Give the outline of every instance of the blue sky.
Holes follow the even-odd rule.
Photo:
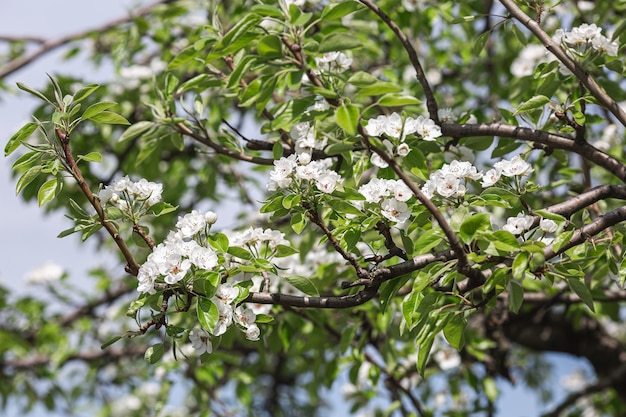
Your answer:
[[[54,261],[70,272],[72,279],[79,282],[87,269],[106,261],[91,245],[80,244],[75,237],[56,239],[57,234],[71,225],[62,215],[44,216],[44,212],[34,204],[24,204],[15,194],[15,182],[10,176],[10,160],[0,157],[0,228],[6,241],[0,254],[0,283],[23,294],[32,288],[25,285],[24,276],[30,270],[50,260]],[[22,1],[0,0],[0,34],[17,36],[22,35],[44,36],[52,38],[96,26],[118,17],[124,16],[127,9],[135,5],[149,3],[130,0],[88,1],[80,0],[40,0]],[[93,82],[106,78],[111,68],[97,71],[91,65],[79,59],[68,63],[61,60],[62,51],[55,51],[6,79],[6,83],[14,86],[18,80],[36,88],[42,88],[48,80],[45,73],[56,71],[81,75],[89,72]],[[36,103],[24,94],[6,95],[0,96],[0,134],[3,149],[5,142],[28,119],[30,110]],[[497,415],[514,417],[537,415],[540,408],[535,399],[522,386],[514,387],[501,383],[500,388],[506,393],[500,404],[503,410],[511,410]],[[553,383],[557,384],[562,375],[584,365],[579,361],[560,355],[553,355],[559,371]],[[10,409],[8,417],[12,416]]]

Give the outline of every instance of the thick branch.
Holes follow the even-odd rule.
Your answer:
[[[592,222],[575,231],[570,240],[567,242],[556,251],[552,244],[545,247],[544,249],[544,253],[546,261],[551,259],[571,248],[585,242],[586,240],[612,226],[626,220],[626,205],[615,210],[609,212],[597,218]]]
[[[573,152],[594,163],[604,168],[620,179],[621,181],[626,182],[626,165],[609,155],[599,150],[586,142],[576,141],[567,137],[539,130],[496,123],[490,123],[488,124],[443,124],[441,127],[444,135],[456,138],[487,136],[496,136],[523,140],[536,143],[540,143],[552,148]]]

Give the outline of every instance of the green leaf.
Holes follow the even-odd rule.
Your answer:
[[[337,4],[331,4],[325,7],[321,15],[321,19],[325,21],[332,20],[336,20],[340,19],[345,16],[358,10],[361,8],[360,4],[355,1],[347,0]]]
[[[144,358],[151,364],[153,364],[157,362],[162,358],[164,351],[164,347],[163,343],[159,343],[151,346],[147,349],[144,355]]]
[[[37,128],[39,124],[32,122],[28,122],[13,135],[9,140],[5,147],[4,152],[5,157],[9,155],[15,151],[26,139],[28,139]]]
[[[282,42],[280,38],[276,35],[265,35],[259,42],[257,46],[257,50],[261,56],[267,59],[274,59],[282,57]]]
[[[91,152],[85,155],[79,155],[77,159],[79,160],[83,160],[89,162],[98,162],[98,163],[102,161],[102,157],[100,153],[96,152]]]
[[[595,312],[595,310],[593,302],[593,298],[589,289],[582,281],[575,277],[568,277],[567,280],[569,286],[571,290],[575,292],[590,310]]]
[[[519,29],[517,25],[513,22],[511,26],[513,32],[516,38],[517,38],[521,45],[526,46],[528,42],[523,32]]]
[[[430,338],[420,343],[417,356],[417,368],[420,375],[424,376],[424,371],[434,342],[434,338]]]
[[[283,155],[283,150],[282,141],[280,140],[276,140],[272,147],[272,151],[273,157],[275,160],[279,160]]]
[[[302,214],[302,213],[298,212],[292,216],[290,220],[290,224],[292,228],[296,234],[300,234],[304,229],[307,223],[306,217]]]
[[[276,252],[275,257],[279,258],[289,256],[295,254],[299,252],[298,250],[292,247],[285,245],[277,245],[276,248]]]
[[[464,243],[469,244],[473,241],[474,237],[478,231],[485,231],[491,229],[491,218],[490,214],[486,213],[479,213],[473,215],[467,219],[463,222],[460,228],[460,236]]]
[[[38,176],[41,171],[41,165],[37,165],[28,169],[25,173],[24,172],[18,181],[15,187],[15,194],[18,194],[29,184]]]
[[[172,59],[168,66],[168,70],[170,70],[187,63],[199,55],[201,53],[196,49],[195,45],[190,45],[182,50],[181,52]]]
[[[18,88],[33,95],[50,104],[56,107],[55,103],[49,99],[42,93],[20,82],[17,82],[17,84]]]
[[[212,333],[218,320],[219,316],[218,310],[216,305],[207,298],[199,297],[198,300],[197,311],[197,315],[199,322],[204,329],[211,333]]]
[[[509,292],[508,291],[508,296],[509,310],[514,313],[517,314],[523,302],[524,290],[521,284],[514,280],[510,280],[508,288]]]
[[[377,96],[390,93],[402,92],[403,88],[395,83],[379,81],[375,83],[361,88],[357,90],[357,94],[361,96]]]
[[[467,321],[462,314],[455,314],[446,324],[443,331],[444,336],[448,343],[453,347],[459,351],[464,345],[465,341],[464,336],[467,325]]]
[[[389,93],[380,98],[378,102],[379,105],[389,107],[394,107],[411,105],[415,105],[422,104],[420,100],[412,96],[398,93]]]
[[[42,185],[39,189],[38,194],[38,203],[40,207],[52,200],[55,196],[57,192],[58,180],[57,178],[52,178],[54,179],[49,180]]]
[[[255,323],[259,324],[263,324],[270,323],[274,321],[274,319],[272,316],[264,314],[260,314],[256,315]]]
[[[556,253],[560,252],[561,248],[569,244],[574,233],[574,231],[569,231],[558,234],[557,236],[556,236],[552,244],[553,249]]]
[[[159,202],[149,207],[148,212],[158,217],[175,211],[178,207],[165,202]]]
[[[526,112],[537,109],[542,108],[548,103],[551,102],[549,98],[543,95],[538,95],[533,97],[518,107],[514,114],[520,114],[518,113]]]
[[[480,55],[480,54],[484,48],[489,37],[491,33],[490,31],[485,31],[476,37],[473,44],[472,51],[473,55],[476,56]]]
[[[155,123],[148,121],[141,121],[128,127],[120,137],[118,141],[121,142],[129,141],[138,137],[149,131],[151,129],[157,126]]]
[[[88,107],[85,111],[82,116],[83,119],[91,119],[92,117],[101,113],[104,111],[116,106],[118,104],[114,102],[100,102],[92,105]]]
[[[118,335],[119,336],[115,336],[106,341],[105,343],[101,345],[101,349],[103,350],[110,346],[121,339],[123,337]]]
[[[90,117],[89,120],[102,123],[111,124],[130,125],[130,122],[124,117],[116,113],[107,111],[103,111]]]
[[[74,94],[73,99],[74,104],[76,104],[85,99],[89,96],[99,88],[99,84],[88,84],[82,87]]]
[[[431,229],[420,234],[418,238],[414,243],[414,250],[413,255],[425,254],[438,245],[442,242],[441,232],[440,229]]]
[[[529,257],[529,253],[524,251],[519,253],[515,258],[512,265],[512,275],[513,279],[520,280],[523,278],[528,268]]]
[[[218,251],[222,253],[226,253],[229,248],[229,240],[227,236],[223,233],[214,233],[208,236],[207,238],[212,247]]]
[[[347,82],[357,87],[363,88],[364,87],[369,86],[375,83],[380,82],[380,80],[374,76],[366,72],[358,71],[349,78]]]
[[[498,398],[498,388],[495,380],[491,377],[485,377],[482,382],[484,392],[487,397],[490,401],[490,402],[495,403]]]
[[[289,276],[285,278],[291,285],[303,292],[304,294],[312,296],[319,296],[319,292],[316,287],[311,280],[305,277],[299,276]]]
[[[326,147],[324,150],[327,155],[337,155],[341,154],[345,152],[349,152],[353,150],[355,145],[351,143],[337,142],[339,143],[334,143]]]
[[[508,252],[514,252],[520,249],[519,243],[516,237],[511,233],[507,231],[503,230],[499,230],[493,233],[494,238],[492,242],[497,249]]]
[[[357,216],[364,214],[360,210],[348,202],[337,199],[333,199],[328,201],[328,205],[332,208],[334,212],[344,214],[351,214]]]
[[[248,260],[252,259],[252,254],[251,256],[250,252],[245,249],[239,247],[233,246],[229,246],[227,252],[229,254],[236,257],[241,259]]]
[[[318,52],[322,53],[340,51],[361,47],[361,42],[355,37],[345,33],[340,33],[334,32],[323,38],[319,45]]]
[[[344,101],[337,109],[335,114],[337,123],[347,134],[352,136],[356,135],[357,131],[357,125],[359,118],[359,112],[357,107],[351,104],[347,104]]]

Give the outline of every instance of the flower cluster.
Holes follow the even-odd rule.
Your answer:
[[[319,70],[331,72],[337,71],[339,72],[343,72],[349,69],[351,64],[353,60],[347,56],[342,52],[337,52],[333,51],[324,53],[321,57],[315,57],[315,62]]]
[[[613,41],[601,34],[602,29],[593,24],[586,24],[586,23],[572,29],[572,31],[567,32],[562,29],[557,30],[553,37],[554,41],[567,47],[569,51],[573,52],[579,56],[584,57],[592,50],[611,56],[617,56],[619,47],[618,43]]]
[[[131,181],[129,177],[127,176],[114,181],[109,185],[100,190],[99,194],[99,198],[103,206],[110,204],[125,212],[138,213],[161,201],[161,197],[163,189],[162,184],[150,182],[143,178],[136,182]]]
[[[170,232],[165,241],[156,246],[140,269],[137,277],[139,281],[138,291],[144,293],[155,294],[155,282],[162,277],[164,282],[168,284],[174,284],[184,279],[187,274],[194,268],[205,270],[212,270],[217,266],[218,258],[213,250],[200,244],[208,229],[217,219],[216,213],[210,212],[202,213],[194,210],[179,219],[176,225],[176,229]]]
[[[412,197],[412,192],[404,182],[400,180],[388,180],[375,178],[363,185],[359,189],[359,193],[365,197],[367,203],[380,203],[381,211],[382,216],[391,221],[395,222],[397,226],[402,227],[409,218],[411,213],[410,209],[406,202]]]
[[[375,137],[385,137],[383,143],[387,150],[392,155],[396,155],[402,157],[406,156],[410,151],[409,145],[405,143],[406,137],[413,134],[420,136],[424,140],[433,141],[442,135],[440,127],[432,120],[423,116],[418,116],[417,118],[407,117],[404,121],[399,114],[394,112],[390,115],[380,115],[373,119],[369,119],[365,128],[366,133],[370,136]],[[389,165],[377,154],[373,154],[370,161],[376,166],[384,168]]]
[[[228,233],[229,243],[230,246],[234,246],[251,249],[258,255],[262,245],[266,244],[270,249],[274,249],[280,245],[289,245],[289,241],[284,238],[284,233],[279,231],[267,228],[267,229],[249,227],[249,228],[242,231]]]
[[[320,140],[316,140],[314,128],[309,122],[302,122],[293,126],[290,132],[290,136],[295,140],[295,150],[298,157],[298,162],[301,164],[307,164],[311,161],[313,150],[323,150],[327,143],[327,138],[325,137]]]
[[[465,182],[468,179],[476,181],[482,180],[482,186],[486,188],[492,186],[498,182],[502,176],[509,177],[521,177],[529,174],[533,171],[532,166],[518,156],[514,156],[511,160],[503,160],[495,163],[493,168],[488,170],[484,173],[478,171],[476,167],[469,162],[465,161],[453,161],[449,164],[445,164],[442,168],[432,173],[429,178],[422,187],[422,192],[430,199],[436,194],[445,198],[459,198],[464,196],[466,191]]]
[[[523,213],[519,213],[516,217],[509,217],[506,224],[501,229],[511,233],[516,236],[520,235],[531,228],[534,222],[534,217]]]
[[[239,288],[234,286],[230,283],[225,283],[218,286],[217,291],[210,301],[217,307],[218,313],[218,318],[212,331],[213,336],[219,336],[225,333],[229,326],[235,323],[241,327],[246,333],[246,339],[255,341],[259,339],[260,331],[258,327],[255,323],[256,319],[256,315],[250,309],[239,306],[235,307],[234,303],[239,295]]]
[[[429,178],[422,187],[422,191],[427,198],[432,199],[435,193],[446,198],[458,198],[465,196],[466,188],[464,182],[465,179],[478,180],[483,178],[482,172],[478,172],[476,168],[470,163],[466,161],[458,161],[454,160],[449,164],[445,164],[442,168],[432,173]]]
[[[331,161],[324,160],[307,162],[307,157],[303,158],[306,162],[304,165],[298,165],[299,157],[295,155],[291,155],[288,157],[284,157],[274,162],[275,167],[270,173],[270,179],[267,188],[270,192],[279,189],[287,189],[294,183],[294,179],[298,180],[299,184],[311,182],[314,183],[317,189],[325,193],[331,193],[344,181],[338,173],[328,168]]]
[[[191,331],[189,335],[190,342],[198,354],[208,353],[212,353],[213,349],[211,341],[211,334],[216,337],[224,334],[230,326],[234,323],[244,331],[248,340],[254,341],[258,341],[260,336],[260,330],[256,322],[256,315],[251,309],[240,306],[235,306],[235,301],[239,295],[239,288],[227,282],[218,286],[215,295],[210,299],[217,309],[218,316],[214,326],[210,333],[206,330],[201,328],[196,328]]]

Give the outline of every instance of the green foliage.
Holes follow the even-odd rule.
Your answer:
[[[96,63],[114,61],[120,78],[100,85],[59,75],[40,91],[18,82],[17,88],[41,101],[31,120],[10,137],[3,151],[12,159],[17,194],[52,211],[63,211],[74,223],[58,237],[77,233],[98,242],[98,250],[116,253],[124,266],[93,272],[93,293],[86,294],[62,280],[44,285],[61,310],[29,296],[12,301],[0,290],[0,367],[7,382],[0,387],[3,402],[21,392],[27,409],[34,406],[119,416],[122,400],[109,402],[110,392],[122,391],[141,400],[135,415],[163,415],[182,391],[185,415],[325,415],[323,391],[340,392],[337,381],[349,379],[346,400],[354,413],[373,408],[376,415],[462,415],[507,413],[501,404],[500,376],[516,376],[543,396],[551,390],[540,351],[563,350],[587,356],[595,369],[599,390],[584,396],[601,414],[624,413],[619,385],[592,353],[579,347],[605,322],[617,325],[624,300],[623,209],[625,169],[622,145],[606,132],[624,136],[617,101],[624,100],[623,57],[561,44],[586,77],[578,78],[547,55],[528,59],[529,49],[547,43],[522,25],[535,20],[551,37],[562,23],[594,22],[617,41],[626,27],[613,12],[622,7],[602,0],[585,16],[547,4],[507,2],[522,7],[526,20],[482,2],[419,2],[419,11],[411,11],[411,1],[346,1],[334,2],[165,2],[122,24],[84,36],[98,45],[91,55]],[[159,378],[159,394],[141,392],[141,383]],[[559,330],[571,332],[568,348],[549,337]],[[72,376],[71,361],[80,361],[87,376]],[[608,335],[616,358],[623,348],[618,336]],[[116,363],[114,377],[103,371],[106,363]],[[473,163],[474,172],[450,161]],[[577,403],[568,409],[575,415],[585,407]],[[155,67],[143,66],[149,52]],[[607,92],[592,89],[591,79]]]

